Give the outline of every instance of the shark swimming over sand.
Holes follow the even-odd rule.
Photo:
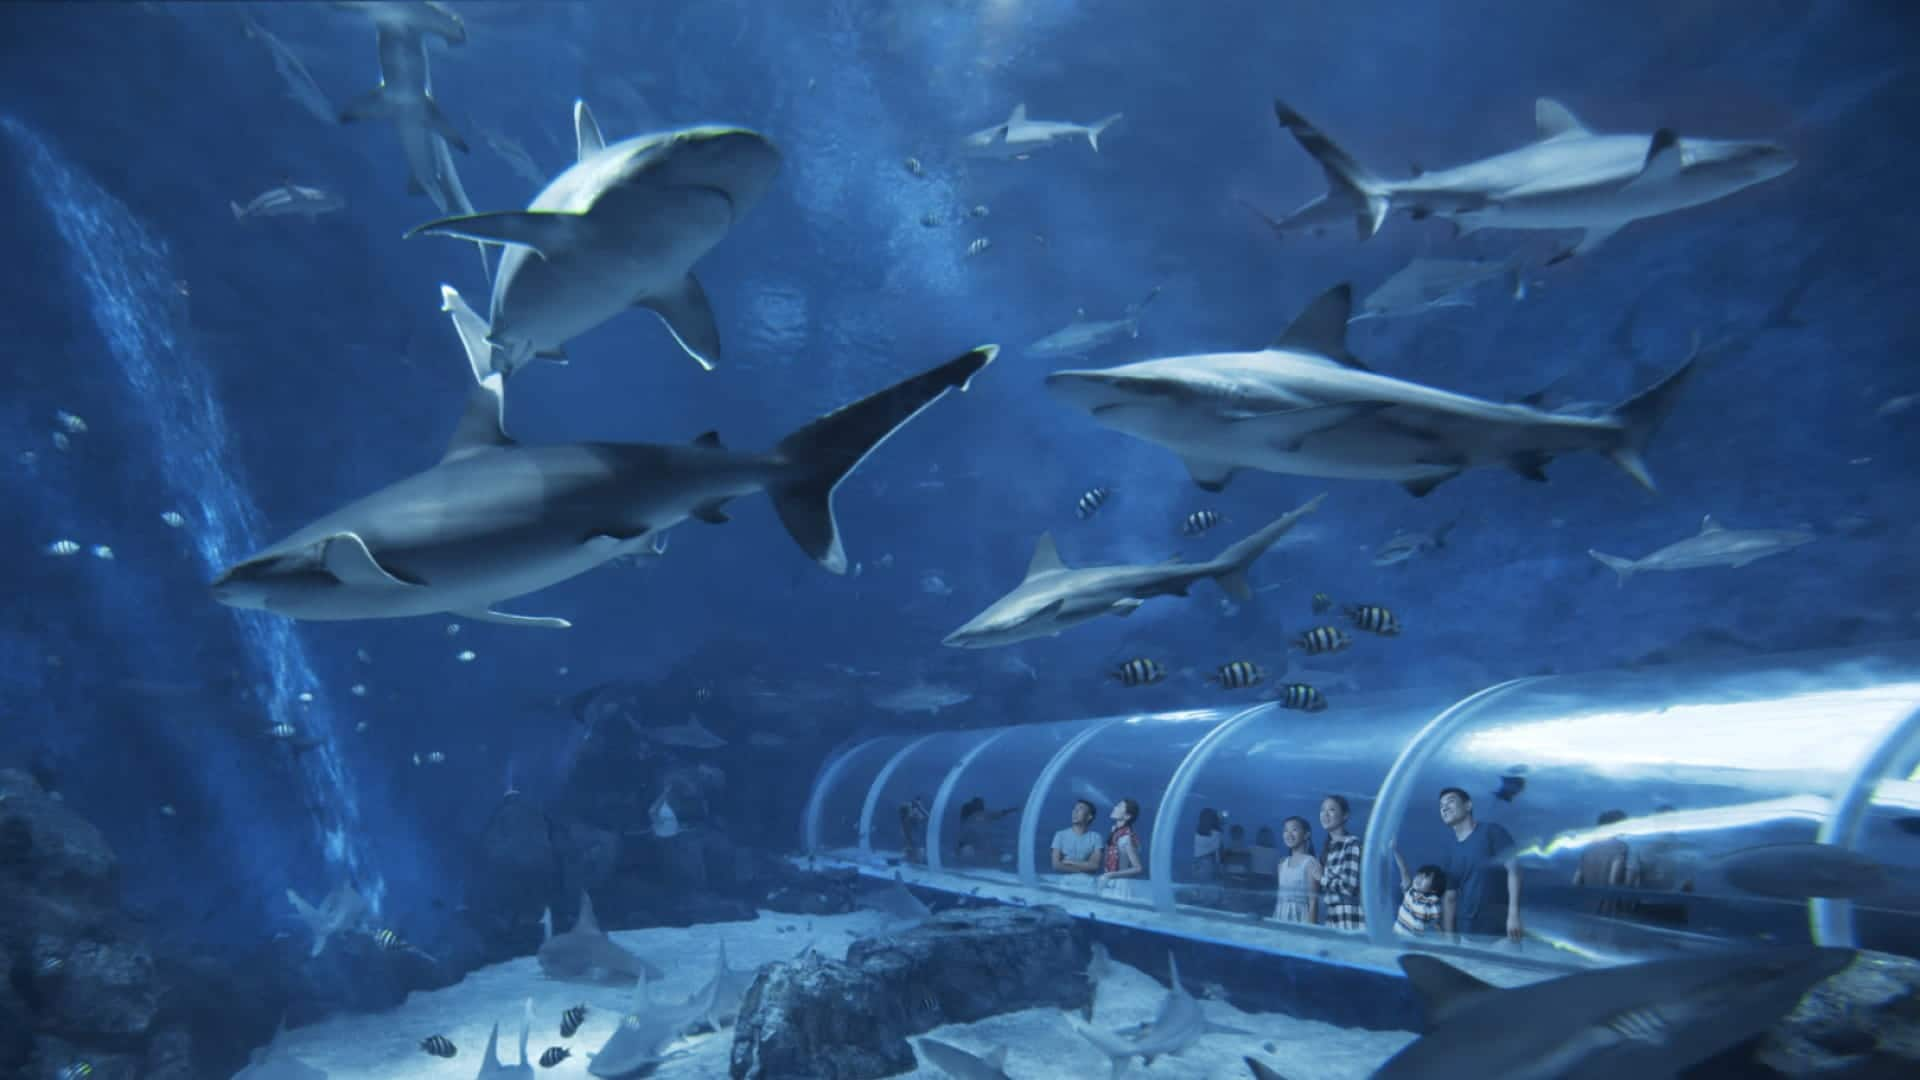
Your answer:
[[[1588,555],[1617,573],[1617,583],[1622,586],[1636,573],[1654,571],[1675,571],[1718,566],[1743,567],[1756,560],[1784,552],[1813,541],[1814,533],[1803,529],[1734,530],[1724,528],[1710,514],[1703,518],[1699,533],[1637,559],[1624,558],[1589,549]]]
[[[1069,1025],[1110,1059],[1111,1075],[1116,1078],[1124,1072],[1132,1057],[1138,1056],[1150,1067],[1156,1057],[1178,1054],[1208,1033],[1250,1035],[1254,1033],[1208,1021],[1200,1004],[1182,985],[1175,956],[1169,951],[1170,986],[1153,1020],[1135,1036],[1130,1038],[1096,1029],[1076,1016],[1066,1015]]]
[[[658,967],[613,941],[599,926],[589,895],[583,890],[578,917],[572,929],[560,934],[553,934],[551,909],[542,915],[545,938],[536,955],[541,971],[549,978],[568,980],[612,979],[622,981],[642,977],[661,978],[665,975]]]

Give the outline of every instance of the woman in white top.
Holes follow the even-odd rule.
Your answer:
[[[1313,853],[1311,827],[1303,817],[1288,817],[1283,823],[1281,839],[1290,853],[1277,867],[1277,894],[1274,918],[1281,921],[1311,924],[1317,922],[1318,895],[1320,884],[1320,866]]]

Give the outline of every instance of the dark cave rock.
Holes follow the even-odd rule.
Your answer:
[[[1760,1043],[1753,1059],[1787,1076],[1843,1080],[1920,1076],[1920,960],[1863,950],[1849,967],[1815,987]]]
[[[555,902],[566,893],[562,886],[565,874],[561,843],[557,839],[555,825],[537,803],[521,795],[503,799],[485,826],[466,891],[467,919],[482,936],[489,941],[513,935],[515,929],[536,922],[543,908],[560,906]]]
[[[1052,907],[955,910],[941,913],[900,934],[855,941],[844,964],[813,954],[764,968],[743,1002],[732,1048],[731,1075],[737,1080],[854,1080],[895,1075],[913,1069],[916,1058],[906,1038],[946,1024],[973,1022],[995,1015],[1032,1008],[1082,1009],[1090,1002],[1090,987],[1083,978],[1061,978],[1060,972],[1084,970],[1090,948],[1065,911]]]
[[[775,882],[770,886],[763,902],[766,909],[787,914],[820,915],[842,914],[854,910],[857,905],[855,894],[863,887],[861,876],[854,870],[801,871],[783,862]]]

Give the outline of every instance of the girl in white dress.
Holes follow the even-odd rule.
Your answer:
[[[1317,922],[1321,868],[1313,852],[1311,827],[1303,817],[1288,817],[1283,824],[1282,839],[1290,854],[1277,867],[1277,894],[1274,918],[1280,921],[1311,924]]]

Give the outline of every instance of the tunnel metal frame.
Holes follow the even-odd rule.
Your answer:
[[[907,756],[941,732],[932,732],[912,738],[892,754],[875,776],[866,794],[858,827],[858,849],[863,856],[872,854],[871,836],[874,813],[885,785]],[[929,825],[929,845],[934,841],[931,819]]]
[[[929,811],[928,834],[926,849],[927,867],[934,872],[945,872],[940,838],[935,823],[944,821],[946,809],[961,776],[983,752],[1005,736],[1021,728],[1017,726],[1007,726],[988,733],[957,759],[944,776]]]
[[[1864,759],[1831,804],[1814,842],[1837,846],[1850,853],[1859,854],[1875,787],[1891,773],[1908,774],[1920,763],[1920,709],[1915,709],[1896,725]],[[1858,947],[1852,900],[1817,897],[1808,900],[1810,933],[1814,944],[1852,948]]]

